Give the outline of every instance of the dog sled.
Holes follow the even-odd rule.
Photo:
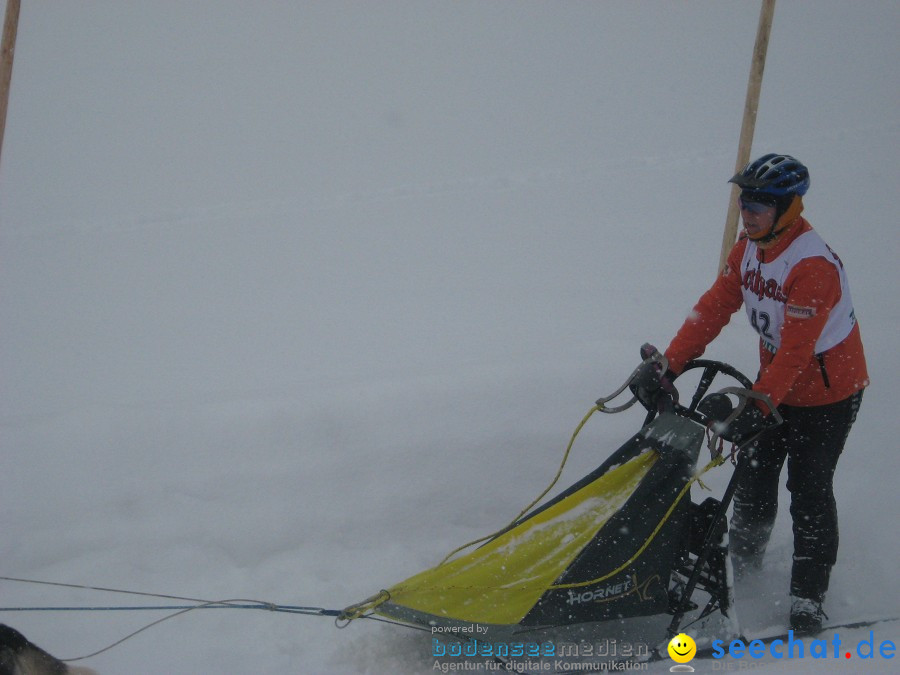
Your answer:
[[[728,426],[755,395],[750,380],[730,365],[717,361],[695,360],[683,372],[700,370],[699,382],[686,406],[673,402],[664,412],[650,411],[641,428],[596,469],[548,501],[532,508],[467,552],[455,552],[442,562],[342,611],[339,622],[368,615],[434,632],[477,632],[495,637],[586,624],[600,624],[641,617],[670,616],[665,641],[679,633],[689,612],[693,623],[717,613],[736,636],[740,632],[735,613],[726,515],[738,478],[749,460],[751,440],[730,449],[735,468],[722,497],[693,502],[690,490],[705,472],[728,461],[724,449]],[[620,406],[610,405],[629,385],[633,376],[612,395],[599,400],[594,411],[619,413],[635,404],[636,398]],[[740,383],[709,395],[712,381],[721,373]],[[710,460],[700,459],[704,445],[711,450]],[[652,357],[665,369],[665,358],[657,353]]]

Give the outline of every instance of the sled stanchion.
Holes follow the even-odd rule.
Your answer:
[[[739,448],[739,460],[721,500],[716,512],[710,522],[704,537],[703,543],[690,577],[685,585],[673,618],[667,630],[667,638],[670,639],[677,634],[681,622],[689,608],[690,598],[699,580],[704,565],[712,549],[713,539],[719,522],[725,518],[727,510],[731,503],[740,477],[743,473],[748,462],[752,460],[752,455],[743,452],[743,448]],[[752,442],[745,445],[752,447]],[[720,457],[724,463],[724,457],[720,455]]]

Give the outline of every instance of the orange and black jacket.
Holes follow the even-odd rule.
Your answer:
[[[866,386],[869,382],[859,326],[854,325],[848,336],[825,352],[816,354],[815,346],[831,310],[837,303],[842,293],[839,275],[834,263],[822,257],[812,257],[799,261],[789,273],[782,288],[786,305],[814,308],[812,316],[784,315],[780,336],[780,346],[775,350],[761,339],[759,344],[760,372],[753,389],[770,396],[775,405],[818,406],[843,400]],[[687,362],[702,355],[706,347],[720,332],[743,303],[741,266],[748,240],[743,236],[731,250],[725,269],[712,286],[700,299],[665,352],[671,370],[679,374]],[[757,259],[767,263],[773,262],[802,234],[813,229],[805,219],[800,216],[770,248],[757,250]]]

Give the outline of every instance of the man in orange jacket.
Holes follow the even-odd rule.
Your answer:
[[[644,404],[655,405],[657,397],[668,388],[667,377],[679,374],[689,360],[699,357],[743,304],[751,324],[759,336],[760,371],[753,389],[768,396],[785,420],[780,426],[766,430],[768,410],[762,403],[750,404],[731,425],[727,433],[736,441],[762,432],[755,442],[755,458],[742,476],[735,495],[731,539],[732,553],[738,575],[759,569],[776,516],[779,474],[787,457],[794,539],[791,585],[791,629],[811,634],[821,628],[824,615],[822,607],[838,548],[837,510],[833,493],[833,475],[868,382],[865,358],[843,263],[802,216],[802,198],[809,186],[809,172],[801,162],[787,155],[768,154],[748,164],[730,180],[741,188],[740,205],[744,231],[730,253],[722,274],[700,299],[665,352],[671,373],[657,375],[661,383],[642,387],[639,396]]]

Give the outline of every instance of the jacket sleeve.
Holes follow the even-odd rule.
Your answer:
[[[761,349],[761,372],[754,389],[768,395],[776,406],[780,404],[796,382],[815,360],[815,345],[824,328],[830,313],[841,297],[840,277],[834,265],[819,256],[803,260],[794,267],[784,284],[786,295],[785,316],[781,331],[780,347],[775,355]]]
[[[747,241],[741,238],[731,250],[725,268],[708,291],[702,295],[665,351],[665,355],[669,362],[669,368],[679,375],[687,362],[702,355],[706,347],[721,331],[728,324],[733,313],[739,309],[743,303],[741,288],[741,272],[740,267]]]

